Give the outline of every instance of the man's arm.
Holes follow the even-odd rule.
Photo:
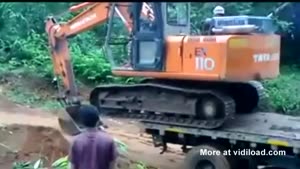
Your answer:
[[[70,162],[68,166],[68,169],[75,169],[74,165]]]
[[[68,157],[69,161],[69,167],[67,168],[72,169],[76,169],[77,166],[75,165],[76,163],[76,144],[75,139],[72,143],[70,148]]]
[[[110,156],[111,154],[110,158],[111,156],[110,161],[111,161],[110,164],[110,169],[115,169],[116,165],[117,157],[118,157],[118,153],[116,145],[114,141],[112,141],[112,143],[110,147]]]

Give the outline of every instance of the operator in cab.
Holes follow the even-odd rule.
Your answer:
[[[214,17],[223,16],[225,16],[225,9],[221,6],[216,6],[213,11],[213,13]]]
[[[79,110],[79,115],[86,130],[81,133],[75,137],[71,146],[69,156],[70,165],[69,168],[72,169],[115,169],[116,160],[118,155],[116,146],[112,137],[107,133],[98,129],[98,124],[102,122],[99,117],[99,113],[96,107],[91,105],[82,105]]]
[[[203,25],[203,29],[202,29],[205,35],[211,35],[213,34],[212,30],[213,26],[212,20],[211,18],[207,18],[204,23]],[[216,6],[213,10],[213,17],[220,17],[225,16],[225,9],[221,6]]]

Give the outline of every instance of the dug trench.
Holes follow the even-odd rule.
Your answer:
[[[24,125],[13,124],[13,125],[2,126],[0,133],[0,164],[1,168],[9,169],[12,168],[12,164],[15,162],[28,161],[36,161],[43,158],[46,166],[51,166],[51,163],[60,158],[64,156],[69,152],[67,148],[69,145],[68,141],[63,137],[59,131],[49,127],[36,126]]]
[[[33,113],[29,115],[19,112],[9,112],[11,113],[0,111],[0,118],[1,124],[0,131],[0,169],[11,169],[13,162],[22,161],[33,161],[41,158],[45,159],[48,166],[56,160],[67,155],[69,146],[73,138],[62,134],[57,125],[56,118],[54,117],[37,116],[37,112],[28,112],[24,107],[21,112]],[[135,125],[128,122],[112,119],[105,119],[108,125],[112,125],[116,126],[107,130],[111,135],[125,143],[128,147],[128,154],[124,155],[121,155],[118,161],[118,169],[135,169],[134,166],[139,162],[149,165],[147,169],[152,169],[156,168],[167,169],[176,168],[181,160],[181,153],[175,149],[171,150],[164,155],[160,155],[158,149],[153,148],[150,138],[146,135],[142,135],[134,134],[138,129]],[[15,107],[14,110],[18,110]],[[127,130],[131,132],[126,132]]]
[[[73,138],[69,136],[64,135],[58,126],[56,114],[61,110],[46,110],[30,105],[17,103],[8,98],[5,92],[12,89],[7,86],[13,86],[11,81],[15,81],[18,85],[18,81],[23,81],[23,84],[29,81],[24,82],[24,78],[16,77],[10,79],[6,80],[5,84],[0,85],[0,159],[0,169],[11,169],[14,162],[21,161],[32,161],[41,158],[46,159],[46,163],[48,166],[54,161],[67,155],[70,143]],[[136,169],[135,165],[140,162],[147,165],[147,169],[180,169],[181,163],[183,160],[183,155],[181,152],[179,147],[171,145],[169,149],[165,154],[161,155],[158,153],[162,150],[153,147],[150,137],[144,133],[141,132],[137,122],[117,119],[104,119],[104,121],[109,128],[107,130],[113,137],[125,143],[128,147],[128,153],[121,156],[118,161],[118,169]],[[30,81],[41,86],[40,81],[31,79]],[[37,88],[32,83],[27,85]],[[43,92],[47,95],[51,95],[49,93]]]

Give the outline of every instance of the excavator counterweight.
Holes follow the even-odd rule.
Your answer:
[[[73,71],[69,55],[67,39],[81,32],[86,31],[99,24],[107,23],[107,32],[104,47],[114,75],[128,77],[141,77],[145,78],[142,82],[131,85],[101,85],[92,90],[90,97],[90,103],[98,108],[101,112],[108,116],[134,118],[144,121],[153,121],[166,124],[172,124],[210,129],[221,127],[229,119],[234,118],[236,113],[252,113],[264,97],[263,85],[259,84],[259,80],[275,78],[279,75],[280,51],[280,37],[275,34],[276,30],[271,18],[259,16],[214,16],[206,21],[208,27],[203,28],[202,35],[190,35],[190,3],[173,3],[169,2],[157,3],[134,2],[132,3],[90,3],[79,5],[70,9],[72,11],[87,7],[87,9],[68,22],[62,24],[58,23],[52,18],[48,19],[46,26],[52,58],[56,75],[62,77],[64,88],[62,99],[67,106],[67,114],[62,115],[59,120],[60,124],[64,131],[72,135],[80,132],[81,125],[78,112],[81,102],[78,90],[75,84]],[[122,58],[114,55],[111,42],[115,15],[119,17],[128,30],[128,54]]]

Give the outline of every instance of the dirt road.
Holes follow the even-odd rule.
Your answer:
[[[137,161],[142,161],[148,165],[158,168],[163,169],[180,169],[181,164],[183,157],[178,147],[171,147],[169,151],[162,155],[159,154],[160,150],[153,147],[150,138],[146,134],[141,135],[137,134],[139,130],[136,123],[128,121],[123,120],[111,119],[105,119],[105,123],[107,123],[109,127],[108,132],[114,135],[113,136],[127,144],[129,149],[129,156],[130,160]],[[54,128],[59,130],[57,122],[56,117],[49,112],[41,111],[43,110],[29,108],[25,106],[18,105],[11,102],[4,98],[0,98],[0,124],[7,125],[15,124],[25,126],[35,126],[34,131],[33,129],[27,130],[23,130],[19,129],[14,133],[20,133],[19,137],[11,136],[9,141],[6,140],[7,144],[8,144],[17,148],[20,144],[20,142],[28,142],[28,139],[24,138],[30,136],[30,140],[28,144],[32,143],[34,145],[39,144],[38,140],[32,139],[34,134],[47,133],[45,128],[35,128],[39,126]],[[63,145],[67,148],[67,144],[65,144],[63,138],[57,141],[51,139],[48,131],[48,141],[53,143],[51,145],[53,150],[53,145]],[[4,169],[9,165],[7,161],[6,163],[0,164],[0,168]],[[51,133],[54,137],[58,135],[55,131],[51,132]],[[66,140],[70,141],[73,138],[65,136]],[[59,149],[56,151],[61,152],[66,151],[66,149],[62,150]],[[15,130],[16,126],[9,130]],[[18,141],[18,143],[13,143],[14,141]],[[23,134],[27,132],[26,136]]]

